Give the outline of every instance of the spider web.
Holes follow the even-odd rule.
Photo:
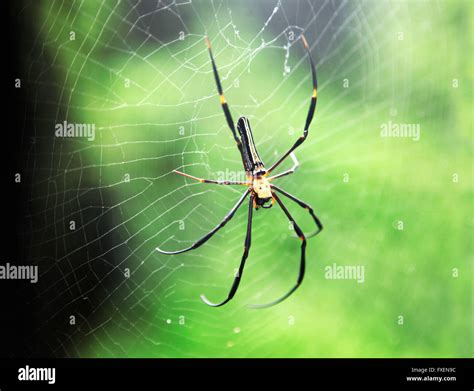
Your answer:
[[[386,177],[401,175],[407,170],[402,158],[391,160],[386,157],[413,147],[381,143],[377,128],[388,118],[403,118],[414,102],[436,102],[442,115],[445,106],[428,81],[424,95],[415,97],[411,79],[400,76],[417,62],[415,42],[399,56],[399,32],[412,28],[417,32],[432,31],[434,21],[442,15],[444,3],[405,2],[305,1],[194,1],[48,2],[41,5],[26,2],[18,19],[36,17],[32,37],[22,47],[27,60],[22,75],[30,91],[28,115],[24,175],[30,193],[23,230],[24,258],[41,269],[35,296],[26,298],[37,318],[27,355],[79,357],[92,356],[150,356],[154,357],[368,355],[376,349],[342,339],[346,349],[329,347],[342,336],[329,331],[350,318],[356,323],[375,283],[356,292],[354,286],[325,289],[323,265],[334,262],[371,265],[372,253],[355,220],[348,219],[354,230],[346,228],[350,203],[356,210],[372,204],[361,220],[368,224],[381,220],[389,231],[399,218],[411,220],[385,187]],[[237,201],[243,189],[200,184],[171,173],[175,169],[207,179],[231,178],[242,172],[240,158],[220,107],[204,37],[209,36],[234,121],[243,114],[250,119],[261,157],[269,165],[291,145],[301,133],[311,93],[310,69],[299,38],[304,31],[318,68],[320,98],[308,140],[295,152],[301,166],[295,174],[279,181],[283,188],[314,205],[321,219],[339,233],[309,241],[307,288],[283,304],[265,312],[248,310],[245,304],[266,302],[281,296],[295,283],[300,248],[283,213],[276,208],[255,212],[252,246],[244,277],[235,299],[220,311],[207,307],[199,299],[200,293],[215,301],[225,298],[242,253],[246,222],[246,202],[232,221],[199,250],[175,256],[157,254],[156,247],[174,250],[185,247],[214,227]],[[95,139],[54,137],[54,125],[61,122],[95,124]],[[302,227],[309,231],[312,223],[305,212],[286,202]],[[393,276],[411,269],[407,264],[405,270],[385,270],[387,277],[379,279],[394,296]],[[374,306],[388,317],[409,311],[403,303],[393,303],[393,314],[382,311],[383,303],[375,299]],[[425,12],[425,25],[411,25],[412,15]],[[433,64],[427,71],[449,79],[449,71],[437,71]],[[380,241],[388,234],[375,228],[371,233]],[[415,122],[430,122],[427,115],[419,111]],[[344,175],[356,180],[357,188],[347,186]],[[377,180],[368,172],[381,165]],[[379,355],[403,354],[385,349]],[[336,312],[343,307],[347,312],[347,319]],[[334,205],[345,205],[341,214]],[[337,310],[324,317],[330,307]],[[314,339],[306,347],[307,335]]]

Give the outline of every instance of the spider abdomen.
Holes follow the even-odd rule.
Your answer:
[[[242,146],[242,150],[244,165],[247,172],[253,173],[264,169],[264,165],[259,155],[254,142],[252,132],[249,121],[246,117],[240,117],[237,123],[237,128],[241,138]]]

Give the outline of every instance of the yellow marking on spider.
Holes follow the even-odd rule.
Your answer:
[[[317,89],[315,88],[313,89],[313,93],[312,97],[315,98],[317,97]]]
[[[222,105],[226,103],[226,101],[224,95],[220,95],[220,102]]]
[[[210,48],[211,50],[211,45],[210,41],[206,35],[205,40],[206,44],[209,50]]]
[[[253,183],[253,189],[259,198],[263,199],[272,197],[271,190],[270,186],[267,179],[263,177],[259,177],[261,178],[254,178]]]

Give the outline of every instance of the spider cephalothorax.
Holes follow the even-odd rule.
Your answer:
[[[176,251],[164,251],[158,248],[156,249],[163,254],[178,254],[198,248],[208,240],[232,218],[247,196],[250,196],[248,211],[247,233],[245,238],[244,251],[239,268],[234,277],[234,281],[226,299],[218,303],[211,302],[202,294],[201,299],[210,306],[217,307],[224,305],[234,297],[240,283],[250,248],[253,209],[270,208],[276,200],[290,222],[296,234],[301,240],[301,252],[299,273],[296,283],[290,291],[278,299],[268,304],[252,306],[256,308],[262,308],[274,305],[286,299],[299,287],[303,280],[305,271],[306,238],[315,235],[321,231],[323,227],[313,210],[309,205],[271,183],[275,179],[292,174],[298,166],[294,158],[295,165],[290,169],[275,175],[269,176],[271,172],[285,160],[290,154],[294,159],[293,151],[304,142],[308,134],[309,127],[313,118],[317,100],[317,80],[315,67],[305,38],[301,34],[301,39],[309,57],[312,79],[312,92],[310,104],[303,133],[288,151],[267,170],[264,165],[259,155],[254,142],[249,120],[245,117],[240,117],[235,127],[226,99],[224,96],[223,91],[209,41],[206,36],[206,41],[208,48],[221,105],[229,127],[239,150],[247,177],[247,181],[222,181],[203,179],[175,170],[174,172],[203,183],[212,183],[222,185],[242,185],[248,188],[231,210],[217,226],[204,236],[187,248]],[[276,192],[282,194],[309,212],[318,228],[313,234],[305,236]]]
[[[265,175],[254,176],[253,180],[252,189],[252,194],[255,200],[255,208],[257,209],[260,207],[266,208],[270,208],[273,204],[274,200],[272,195],[270,182]]]

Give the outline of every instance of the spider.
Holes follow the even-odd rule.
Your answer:
[[[209,240],[214,234],[228,223],[249,195],[247,228],[243,253],[239,268],[227,297],[224,301],[214,303],[207,299],[205,295],[200,296],[203,302],[212,307],[220,307],[229,302],[237,292],[242,276],[251,245],[252,216],[253,209],[266,208],[271,208],[276,201],[290,222],[296,234],[301,241],[300,269],[296,283],[287,293],[275,301],[261,305],[252,305],[251,308],[265,308],[278,304],[294,293],[301,284],[305,273],[305,255],[307,243],[306,239],[319,233],[323,228],[322,224],[314,212],[311,206],[273,184],[273,180],[292,174],[299,165],[292,152],[306,140],[309,128],[314,115],[317,99],[317,79],[315,66],[305,37],[301,34],[301,40],[308,56],[311,69],[312,83],[312,95],[303,133],[288,151],[267,170],[257,151],[253,138],[249,120],[245,117],[240,117],[236,125],[240,138],[237,134],[227,101],[224,96],[222,87],[209,39],[205,38],[210,58],[221,105],[228,125],[239,150],[247,177],[247,181],[222,181],[199,178],[189,174],[175,170],[173,172],[200,182],[221,185],[242,185],[248,187],[244,193],[230,211],[219,224],[208,233],[186,248],[176,251],[166,251],[156,248],[159,253],[171,255],[183,253],[198,248]],[[301,207],[307,210],[313,219],[317,227],[316,231],[310,235],[306,236],[297,224],[277,193],[279,193],[293,201]],[[295,163],[292,168],[278,174],[269,176],[289,155]]]

